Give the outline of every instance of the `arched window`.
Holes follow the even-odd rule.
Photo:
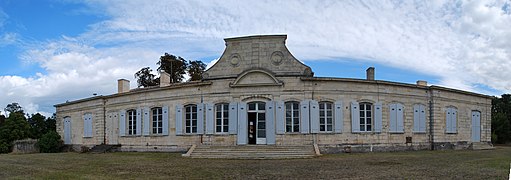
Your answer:
[[[193,104],[189,105],[186,105],[185,108],[185,132],[188,133],[197,133],[197,105]]]
[[[333,110],[332,112],[333,103],[329,102],[320,102],[319,105],[319,118],[320,132],[332,132],[333,124]]]
[[[155,134],[162,134],[163,132],[163,121],[162,108],[160,107],[155,107],[151,109],[152,113],[152,133]]]
[[[367,132],[372,131],[373,115],[372,104],[370,103],[365,102],[359,104],[360,120],[360,131],[363,132]]]
[[[299,132],[300,130],[300,116],[299,111],[300,113],[299,104],[299,103],[294,101],[290,101],[285,103],[286,119],[286,132]]]
[[[229,104],[225,103],[219,103],[221,104],[216,104],[215,107],[216,117],[215,115],[216,123],[216,132],[219,133],[227,133],[229,124],[228,125],[229,109]]]
[[[128,131],[128,135],[135,135],[137,134],[136,129],[136,120],[137,122],[136,110],[132,109],[130,110],[128,110],[127,113]]]

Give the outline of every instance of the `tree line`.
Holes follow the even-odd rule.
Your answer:
[[[188,61],[181,57],[166,53],[164,53],[156,64],[158,65],[157,71],[159,75],[162,71],[168,73],[170,76],[170,82],[166,82],[171,84],[183,82],[185,73],[186,75],[187,73],[190,77],[189,81],[193,81],[202,80],[202,75],[205,70],[206,66],[202,61],[197,60],[193,60]],[[143,87],[158,86],[160,83],[160,77],[155,77],[157,76],[152,73],[152,69],[149,67],[145,67],[140,70],[134,74],[137,81],[138,87]]]
[[[56,131],[56,119],[55,114],[49,118],[39,113],[33,114],[26,114],[21,106],[17,103],[11,103],[4,108],[5,112],[8,112],[8,117],[0,114],[0,153],[8,153],[12,151],[14,141],[30,138],[39,140],[37,145],[38,145],[41,152],[58,152],[61,144],[61,137]]]
[[[491,112],[492,118],[491,124],[492,130],[492,142],[498,144],[502,144],[511,143],[511,94],[504,94],[500,97],[495,97],[492,101],[492,114]]]

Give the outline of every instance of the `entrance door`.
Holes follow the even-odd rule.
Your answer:
[[[480,112],[476,111],[472,111],[472,142],[480,142]]]
[[[64,120],[64,144],[71,144],[71,118],[69,117],[65,117]]]
[[[248,112],[247,110],[248,116],[248,143],[251,144],[266,144],[266,134],[265,103],[263,102],[250,102],[252,103],[248,103]]]
[[[115,145],[118,144],[119,128],[119,119],[117,113],[108,113],[107,127],[107,144]]]

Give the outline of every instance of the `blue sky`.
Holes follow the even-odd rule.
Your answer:
[[[217,1],[185,1],[157,0],[153,1],[83,0],[2,0],[0,4],[0,107],[12,102],[19,102],[30,113],[40,112],[47,115],[54,112],[53,104],[89,97],[94,93],[106,95],[116,93],[116,79],[125,78],[132,80],[131,86],[135,87],[133,75],[140,68],[149,66],[155,69],[158,58],[166,52],[190,59],[195,59],[210,63],[221,55],[225,46],[222,38],[261,34],[288,34],[287,45],[293,55],[311,67],[317,76],[364,78],[367,67],[376,66],[376,79],[414,84],[418,80],[426,80],[431,84],[492,95],[498,95],[511,92],[511,13],[510,0],[478,1],[427,1],[423,2],[401,1]]]

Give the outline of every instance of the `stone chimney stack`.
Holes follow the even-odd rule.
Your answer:
[[[125,79],[119,79],[118,82],[118,93],[120,93],[129,92],[130,90],[130,81]]]
[[[160,73],[160,87],[170,86],[170,74],[169,74],[162,70]]]
[[[366,79],[369,80],[375,80],[375,68],[373,67],[369,67],[366,71]]]
[[[419,80],[416,82],[418,86],[427,86],[427,81],[421,80]]]

